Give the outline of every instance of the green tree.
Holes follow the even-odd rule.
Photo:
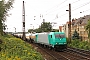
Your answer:
[[[86,31],[87,30],[89,41],[90,43],[90,20],[89,18],[87,25],[85,27]]]
[[[72,36],[73,41],[75,39],[79,39],[79,33],[77,33],[76,28],[73,35]]]
[[[55,32],[59,32],[59,29],[54,29],[51,31]]]
[[[44,22],[41,24],[41,28],[42,32],[50,32],[52,30],[52,26],[50,22]]]
[[[31,33],[33,30],[34,29],[30,29],[27,31]]]
[[[35,32],[39,33],[42,32],[41,28],[37,28],[39,29],[35,29]]]
[[[43,32],[48,32],[52,31],[52,26],[50,22],[44,22],[40,25],[42,26],[39,26],[39,28],[32,30],[34,29],[29,29],[28,32],[29,32],[33,31],[38,33]]]
[[[10,8],[12,8],[12,3],[13,5],[14,0],[9,0],[7,1],[4,0],[0,1],[0,35],[3,35],[3,33],[5,29],[6,24],[5,26],[6,17],[9,16],[8,11],[10,11]]]

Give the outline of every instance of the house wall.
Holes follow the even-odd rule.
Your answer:
[[[80,34],[78,35],[82,37],[82,40],[87,41],[88,41],[88,34],[86,30],[85,29],[85,25],[81,25],[77,24],[76,26],[72,26],[71,28],[72,34],[73,34],[75,30],[76,28],[76,31]]]
[[[90,18],[90,15],[86,15],[86,16],[78,18],[79,19],[72,19],[71,26],[71,37],[75,30],[76,28],[76,30],[79,34],[79,36],[81,36],[83,41],[89,41],[88,36],[88,34],[86,30],[85,31],[85,26]],[[68,30],[69,32],[68,23],[67,21],[66,24],[64,24],[62,28],[63,28],[63,31],[65,32],[67,39],[69,37]]]
[[[88,40],[88,34],[86,30],[85,29],[85,25],[81,25],[80,27],[79,25],[79,31],[80,29],[79,35],[82,36],[82,40],[86,40],[84,41]]]

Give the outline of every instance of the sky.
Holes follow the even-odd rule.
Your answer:
[[[45,22],[49,22],[53,23],[53,28],[55,29],[59,29],[59,25],[60,26],[64,24],[68,21],[69,21],[69,12],[65,10],[68,10],[69,8],[69,2],[71,5],[71,19],[76,18],[77,18],[81,17],[85,15],[89,15],[90,13],[90,6],[89,8],[90,4],[90,0],[21,0],[15,0],[13,4],[13,8],[9,11],[9,14],[12,14],[8,17],[7,18],[6,22],[5,22],[7,26],[6,28],[9,28],[5,30],[9,32],[15,32],[15,28],[16,28],[16,32],[22,32],[22,9],[23,9],[22,7],[23,1],[25,2],[25,30],[27,33],[28,29],[30,29],[34,28],[34,29],[38,28],[41,23],[43,20],[44,18],[45,20]],[[44,17],[39,17],[42,16]],[[81,12],[83,13],[80,13]],[[54,24],[55,23],[57,24]]]

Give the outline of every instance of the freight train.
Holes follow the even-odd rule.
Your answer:
[[[44,47],[46,47],[50,49],[59,50],[63,50],[67,48],[67,42],[66,37],[64,32],[44,32],[42,33],[29,34],[26,34],[26,40],[29,42],[38,44]],[[18,34],[20,38],[21,36],[22,38],[22,35]]]

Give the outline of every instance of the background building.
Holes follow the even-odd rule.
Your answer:
[[[86,32],[85,27],[87,23],[90,18],[90,15],[86,15],[86,16],[78,18],[79,19],[72,19],[71,26],[71,37],[72,35],[73,34],[75,30],[79,33],[79,35],[82,39],[82,40],[86,41],[90,40],[88,38],[87,30]],[[69,30],[68,25],[69,27],[69,22],[65,22],[67,23],[65,24],[61,27],[60,25],[59,27],[59,31],[61,31],[65,32],[67,39],[69,35],[68,32]]]

